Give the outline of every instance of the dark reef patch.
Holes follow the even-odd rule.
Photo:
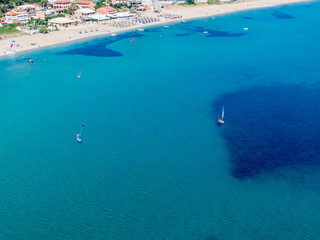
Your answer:
[[[204,31],[209,32],[204,36],[209,37],[239,37],[247,34],[245,33],[231,33],[227,31],[220,31],[211,29],[207,29],[200,27],[192,27],[188,26],[190,27],[179,27],[179,29],[185,30],[189,32],[189,34],[196,33],[203,33]]]
[[[176,34],[176,36],[186,36],[191,35],[189,33],[186,33],[182,34]]]
[[[153,28],[149,29],[145,29],[144,32],[161,32],[163,31],[159,28]]]
[[[223,95],[214,103],[215,116],[219,116],[221,109],[221,105],[225,105],[225,124],[220,130],[222,135],[225,140],[230,153],[231,167],[231,172],[232,176],[239,179],[252,178],[260,174],[271,172],[284,167],[292,167],[300,169],[304,166],[320,167],[320,129],[319,125],[320,119],[320,86],[309,87],[298,85],[280,85],[272,87],[257,87]]]
[[[207,33],[206,37],[240,37],[244,35],[246,35],[246,33],[230,33],[226,31],[209,30],[207,30],[208,34]]]
[[[270,14],[273,16],[278,19],[290,19],[294,18],[292,16],[280,11],[274,11]]]
[[[145,35],[134,33],[126,33],[128,34],[123,34],[113,37],[108,37],[101,40],[99,40],[93,43],[86,42],[81,44],[81,47],[76,47],[72,49],[66,51],[55,53],[58,55],[82,55],[100,57],[120,57],[124,55],[121,52],[115,51],[111,49],[107,48],[107,46],[113,43],[124,39],[139,38]]]
[[[123,56],[123,54],[119,52],[106,48],[106,45],[104,44],[99,44],[91,45],[83,44],[81,47],[73,49],[58,53],[55,54],[60,55],[82,55],[100,57],[118,57]]]

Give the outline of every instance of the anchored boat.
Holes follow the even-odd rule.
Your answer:
[[[76,136],[77,136],[76,140],[80,143],[82,142],[81,135],[82,130],[84,127],[84,125],[82,125],[80,131]]]
[[[222,106],[222,114],[221,118],[218,119],[218,123],[223,124],[224,124],[224,119],[223,121],[224,117],[224,106]]]

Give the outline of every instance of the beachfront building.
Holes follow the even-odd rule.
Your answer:
[[[92,15],[91,15],[86,19],[89,20],[97,20],[99,22],[104,22],[110,19],[111,18],[105,15],[99,14],[101,13],[97,13]]]
[[[136,16],[136,14],[135,13],[127,12],[120,12],[116,14],[117,18],[127,18]]]
[[[207,0],[194,0],[195,3],[207,3],[209,1]]]
[[[36,15],[35,16],[42,20],[45,20],[45,16],[46,17],[54,16],[56,13],[56,11],[57,9],[53,10],[44,10],[36,12]],[[63,10],[62,11],[63,13]]]
[[[21,9],[25,11],[30,13],[34,13],[36,10],[40,10],[39,7],[38,7],[35,5],[25,4],[27,5],[22,5],[17,7],[17,9]]]
[[[71,0],[56,0],[56,1],[52,3],[53,8],[56,9],[67,9],[71,7]]]
[[[94,10],[94,5],[96,4],[92,1],[82,0],[77,0],[79,1],[75,1],[75,5],[79,8],[88,8],[92,10]]]
[[[132,10],[133,11],[142,12],[146,11],[146,8],[143,6],[138,6],[140,7],[132,8],[131,7],[130,12]]]
[[[61,9],[54,9],[54,15],[59,14],[63,14],[64,13],[64,9],[60,8]]]
[[[30,19],[29,14],[25,11],[21,9],[14,9],[9,12],[5,13],[6,23],[10,24],[11,23],[17,23],[17,20],[20,23],[24,24],[28,23],[29,19]]]
[[[114,8],[109,6],[105,6],[107,7],[104,7],[97,9],[97,12],[103,15],[112,15],[117,14],[117,10]]]
[[[15,28],[15,29],[19,31],[23,31],[24,32],[26,30],[24,26],[19,26]]]
[[[91,18],[89,17],[95,14],[95,11],[92,10],[88,8],[83,8],[85,9],[79,9],[74,12],[74,15],[75,19],[80,20],[85,20]]]
[[[56,18],[48,20],[48,22],[49,24],[54,25],[61,27],[67,27],[74,24],[75,22],[76,21],[63,17],[60,17]]]

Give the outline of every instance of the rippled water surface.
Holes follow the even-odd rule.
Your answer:
[[[232,14],[170,25],[170,28],[159,27],[121,34],[114,37],[104,37],[21,54],[0,60],[0,155],[0,232],[2,240],[23,239],[44,240],[87,239],[185,240],[320,239],[320,187],[319,129],[320,113],[320,60],[319,1]],[[225,123],[222,127],[215,124],[225,105]],[[83,123],[82,144],[76,143],[76,135]],[[27,63],[32,56],[35,63]],[[76,77],[81,70],[81,79]]]

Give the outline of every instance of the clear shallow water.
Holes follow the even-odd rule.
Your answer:
[[[320,55],[318,27],[320,3],[311,3],[245,12],[173,25],[168,29],[161,27],[120,35],[115,38],[100,38],[81,43],[25,53],[0,61],[0,120],[2,127],[0,134],[0,219],[1,239],[240,239],[318,239],[320,219],[319,158],[319,105]],[[222,128],[215,125],[223,103],[226,110],[226,123]],[[75,142],[75,135],[84,123],[83,144]],[[33,65],[27,64],[30,57],[36,61]],[[81,69],[82,79],[75,77]]]

